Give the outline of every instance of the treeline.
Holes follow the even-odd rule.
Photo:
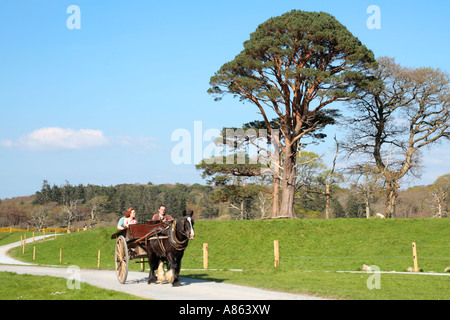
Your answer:
[[[196,207],[200,206],[205,210],[215,210],[208,207],[208,202],[203,200],[213,188],[196,184],[190,186],[178,183],[174,185],[162,184],[164,185],[154,185],[150,183],[146,185],[140,184],[123,184],[114,186],[82,185],[72,185],[68,182],[62,186],[55,185],[51,186],[48,181],[44,180],[41,190],[36,192],[33,205],[47,205],[52,203],[58,206],[68,206],[75,203],[79,206],[78,210],[83,210],[89,212],[91,220],[100,220],[106,215],[113,213],[119,217],[124,214],[128,207],[133,207],[136,211],[138,220],[143,222],[150,219],[157,212],[160,205],[165,205],[167,213],[175,217],[181,215],[188,205]]]
[[[41,189],[32,196],[0,200],[0,227],[16,226],[41,228],[46,227],[65,227],[69,225],[79,227],[96,225],[113,226],[130,206],[136,210],[138,220],[143,223],[154,215],[162,203],[166,206],[168,214],[177,217],[186,209],[193,209],[196,219],[217,219],[221,220],[238,219],[258,219],[271,217],[272,198],[267,185],[260,183],[249,182],[242,188],[232,188],[221,185],[179,184],[172,185],[168,184],[156,185],[150,184],[124,184],[113,186],[81,185],[71,185],[68,181],[63,185],[51,185],[45,180]],[[400,191],[397,218],[416,218],[447,217],[450,210],[450,174],[441,177],[429,186],[418,186]],[[333,197],[331,203],[331,218],[362,218],[373,217],[383,210],[385,198],[382,189],[370,188],[363,184],[355,184],[350,188],[342,188],[336,184],[333,188]],[[297,190],[295,200],[295,211],[297,218],[325,218],[325,196],[321,193],[323,177],[319,170],[307,178],[303,179]]]

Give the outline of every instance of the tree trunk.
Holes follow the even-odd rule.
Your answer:
[[[398,191],[399,185],[396,180],[392,180],[394,181],[387,181],[386,196],[385,210],[384,214],[386,218],[396,218],[396,202],[398,195]]]
[[[326,219],[330,219],[330,214],[331,198],[330,185],[328,182],[325,187],[326,187],[325,190],[326,203],[325,212]]]
[[[369,219],[370,217],[370,212],[369,199],[368,194],[365,198],[366,215],[366,218]]]
[[[272,141],[273,145],[272,158],[273,163],[272,167],[273,173],[273,189],[272,194],[273,198],[272,209],[272,213],[271,217],[274,218],[278,217],[280,214],[280,184],[281,180],[280,178],[281,162],[280,152],[281,154],[280,145],[280,138],[278,130],[273,130],[271,136],[272,134]]]
[[[274,218],[279,216],[279,212],[280,202],[279,204],[280,196],[280,180],[278,177],[274,177],[273,182],[273,193],[272,191],[273,198],[272,209],[272,213],[271,217]]]
[[[285,159],[283,167],[282,184],[282,198],[280,212],[280,216],[285,217],[295,218],[294,206],[295,184],[296,178],[295,171],[296,157],[297,143],[289,144],[286,138],[286,150]]]

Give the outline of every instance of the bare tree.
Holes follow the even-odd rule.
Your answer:
[[[366,218],[370,218],[370,203],[374,196],[377,191],[381,189],[382,185],[382,176],[377,173],[377,168],[369,165],[358,165],[349,169],[349,173],[353,181],[355,186],[360,192],[363,196],[365,204],[366,210]]]
[[[31,222],[32,226],[36,227],[39,231],[46,225],[48,218],[49,214],[48,213],[48,207],[47,207],[43,205],[39,205],[34,208],[31,214]]]
[[[432,216],[437,218],[448,217],[448,212],[447,207],[448,197],[450,193],[450,174],[448,174],[438,178],[431,186],[430,193],[432,197],[432,202],[434,202],[434,208],[437,212]]]
[[[80,215],[80,211],[79,208],[82,202],[81,198],[76,200],[69,200],[63,207],[61,213],[63,220],[66,223],[68,231],[66,232],[70,233],[71,225],[74,220]]]
[[[434,198],[436,205],[437,213],[432,217],[442,218],[444,215],[444,218],[447,214],[445,210],[446,209],[443,209],[446,197],[447,194],[445,190],[441,188],[437,188],[439,189],[434,189],[431,193]]]
[[[385,207],[385,217],[395,217],[395,209],[399,186],[399,180],[408,174],[416,175],[420,158],[420,149],[435,144],[441,139],[450,139],[450,113],[449,109],[450,97],[450,78],[448,74],[438,69],[426,68],[406,68],[395,63],[394,59],[385,57],[378,59],[379,67],[372,71],[373,77],[379,81],[372,82],[360,87],[359,98],[350,103],[355,116],[347,121],[351,132],[344,147],[350,155],[357,155],[359,161],[366,161],[370,159],[384,179],[386,196]]]

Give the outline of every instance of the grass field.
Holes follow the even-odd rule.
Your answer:
[[[376,265],[383,271],[404,271],[413,265],[411,242],[417,242],[419,267],[425,272],[443,272],[450,263],[450,219],[337,219],[333,220],[272,220],[250,221],[199,221],[195,223],[196,237],[188,246],[182,264],[183,269],[203,269],[202,244],[209,243],[209,269],[225,269],[221,271],[208,270],[192,271],[182,271],[181,275],[290,292],[316,294],[327,297],[351,299],[450,299],[450,276],[436,276],[409,274],[380,274],[381,289],[368,290],[367,281],[372,274],[337,273],[336,271],[359,271],[363,265]],[[114,241],[110,237],[115,228],[97,229],[60,236],[55,240],[42,241],[26,246],[25,255],[20,248],[12,249],[12,255],[19,259],[32,262],[32,247],[36,245],[36,263],[42,264],[59,265],[59,252],[62,247],[62,265],[77,265],[82,268],[97,268],[97,253],[101,251],[101,269],[114,269]],[[273,240],[280,240],[280,268],[274,269]],[[129,266],[131,270],[139,268],[138,264]],[[242,269],[242,272],[228,271],[230,269]]]
[[[140,298],[135,296],[111,290],[101,289],[85,283],[81,284],[81,290],[71,290],[67,288],[67,280],[63,278],[44,276],[21,275],[10,272],[0,272],[0,281],[2,290],[0,290],[0,300],[135,300]]]

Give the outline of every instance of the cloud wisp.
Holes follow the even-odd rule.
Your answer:
[[[124,136],[112,137],[107,137],[102,130],[88,129],[81,129],[77,130],[69,128],[51,127],[45,127],[33,131],[24,135],[16,140],[5,139],[0,141],[0,147],[7,148],[15,148],[24,150],[44,152],[53,151],[76,150],[83,150],[109,146],[112,147],[127,148],[139,153],[146,153],[152,150],[159,149],[158,140],[154,138],[141,136],[137,137]]]
[[[103,132],[101,130],[85,129],[81,129],[77,130],[68,128],[49,127],[37,129],[21,137],[17,141],[7,140],[0,141],[0,146],[11,148],[12,147],[35,151],[48,151],[71,150],[75,150],[88,149],[108,145],[109,143],[109,139],[105,137]]]

